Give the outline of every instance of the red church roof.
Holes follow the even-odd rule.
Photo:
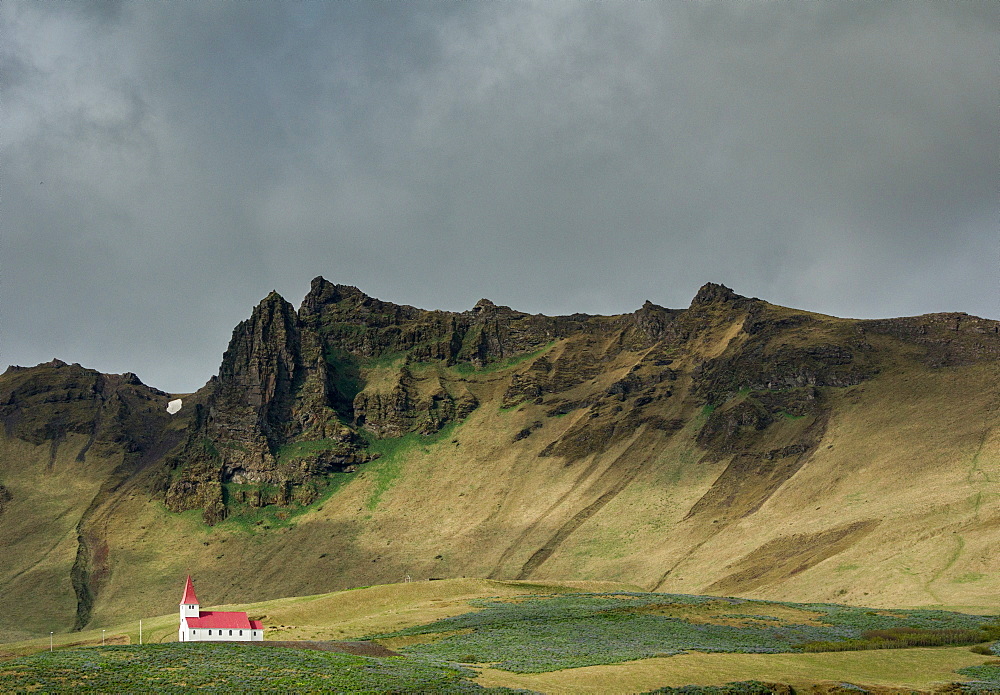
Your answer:
[[[199,602],[194,589],[192,580],[190,575],[188,575],[182,599],[180,603],[181,604],[195,605],[200,603]]]
[[[192,628],[249,629],[262,629],[261,621],[249,621],[246,612],[201,611],[199,617],[186,617],[187,625]]]

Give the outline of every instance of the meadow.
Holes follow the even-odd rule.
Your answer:
[[[832,604],[794,604],[720,597],[638,593],[618,594],[566,594],[472,601],[479,610],[371,638],[416,656],[468,663],[488,663],[494,668],[520,673],[533,673],[675,655],[689,651],[739,653],[821,652],[932,646],[974,645],[1000,639],[1000,623],[994,618],[937,610],[877,610]]]
[[[129,690],[184,691],[431,692],[513,692],[586,693],[644,692],[723,693],[810,692],[813,687],[905,688],[915,692],[1000,692],[1000,617],[935,610],[888,610],[824,603],[793,603],[710,596],[646,593],[595,584],[449,580],[381,586],[240,606],[266,618],[269,640],[299,640],[303,650],[264,645],[160,643],[175,639],[176,617],[164,616],[144,621],[147,644],[139,646],[133,628],[108,630],[109,645],[102,648],[99,630],[57,636],[51,653],[46,639],[0,646],[0,691],[101,692]],[[330,651],[343,639],[369,641],[398,656],[364,656]]]
[[[204,643],[111,646],[40,653],[0,665],[0,686],[6,691],[83,692],[111,692],[134,691],[177,693],[196,689],[211,692],[348,692],[357,693],[424,692],[454,693],[501,692],[506,690],[483,688],[468,679],[474,673],[463,668],[416,658],[376,658],[332,652],[296,649],[266,648],[245,645]]]

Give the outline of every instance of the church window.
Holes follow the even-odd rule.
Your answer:
[[[232,636],[233,633],[232,630],[229,630],[229,636]]]
[[[239,636],[242,636],[243,632],[242,630],[243,629],[239,630]]]

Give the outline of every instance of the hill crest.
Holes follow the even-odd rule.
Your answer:
[[[936,602],[934,586],[951,576],[950,594],[975,598],[995,586],[993,560],[975,555],[998,517],[997,369],[1000,362],[1000,322],[955,313],[882,320],[841,319],[780,307],[715,284],[703,285],[686,310],[651,304],[618,316],[534,316],[483,300],[464,312],[428,311],[381,301],[353,288],[316,278],[298,310],[273,291],[236,327],[217,374],[172,416],[165,411],[170,395],[144,385],[133,375],[106,375],[58,360],[30,368],[10,367],[0,378],[0,416],[5,424],[0,458],[0,530],[24,550],[0,581],[16,597],[47,575],[65,579],[53,592],[52,625],[64,626],[69,606],[77,628],[128,610],[126,594],[151,586],[132,562],[183,574],[195,563],[229,576],[210,589],[267,598],[267,568],[256,578],[232,577],[230,548],[246,561],[282,557],[298,566],[282,584],[284,596],[397,580],[403,575],[625,580],[651,589],[840,598],[855,592]],[[902,590],[877,575],[898,564],[919,576]],[[887,499],[851,503],[892,480]],[[174,556],[167,548],[193,535],[206,539]],[[900,543],[901,552],[858,558],[887,542]],[[902,562],[912,546],[930,553],[932,560]],[[904,499],[940,500],[918,515]],[[36,532],[10,520],[19,513],[39,523]],[[964,545],[949,565],[953,529]],[[62,486],[44,505],[39,496],[52,485]]]

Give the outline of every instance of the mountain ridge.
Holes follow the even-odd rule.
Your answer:
[[[0,415],[4,423],[0,465],[0,523],[7,544],[19,544],[11,513],[30,514],[40,492],[59,479],[61,507],[34,532],[1,582],[20,596],[42,575],[60,577],[50,624],[65,628],[69,605],[77,629],[128,610],[123,591],[152,591],[133,563],[137,557],[167,573],[192,562],[222,569],[232,561],[203,549],[231,542],[244,560],[281,557],[299,565],[278,592],[289,595],[397,579],[404,573],[502,578],[627,579],[651,588],[709,589],[713,592],[807,592],[800,575],[842,579],[852,570],[815,570],[870,544],[908,513],[904,505],[889,511],[832,515],[785,511],[780,533],[767,526],[778,508],[830,496],[800,483],[811,476],[849,500],[870,473],[838,452],[888,439],[900,452],[876,455],[881,475],[897,475],[906,456],[922,462],[934,452],[948,458],[955,499],[976,500],[957,516],[979,530],[965,533],[959,559],[990,538],[993,523],[1000,525],[996,377],[1000,356],[1000,322],[954,313],[876,320],[841,319],[775,306],[712,283],[702,286],[687,309],[669,309],[647,302],[635,312],[614,316],[526,314],[482,300],[465,312],[427,311],[376,299],[318,276],[298,309],[273,291],[236,327],[217,373],[172,416],[164,410],[172,396],[141,383],[135,375],[105,375],[57,360],[34,367],[10,367],[0,378]],[[997,583],[990,560],[971,561],[955,588],[974,598]],[[903,594],[926,601],[958,560],[927,572]],[[212,588],[271,598],[261,580],[229,577]],[[935,473],[921,462],[900,485],[919,491]],[[922,422],[935,428],[951,417],[961,421],[947,433],[910,434]],[[157,540],[132,528],[141,518],[153,525],[166,535]],[[883,430],[865,430],[855,413],[887,420]],[[947,519],[919,531],[943,538]],[[840,582],[861,595],[868,578]],[[181,540],[193,535],[206,538],[200,551]],[[87,492],[69,495],[85,471]],[[163,543],[185,548],[174,558]],[[418,548],[442,548],[425,559]]]

